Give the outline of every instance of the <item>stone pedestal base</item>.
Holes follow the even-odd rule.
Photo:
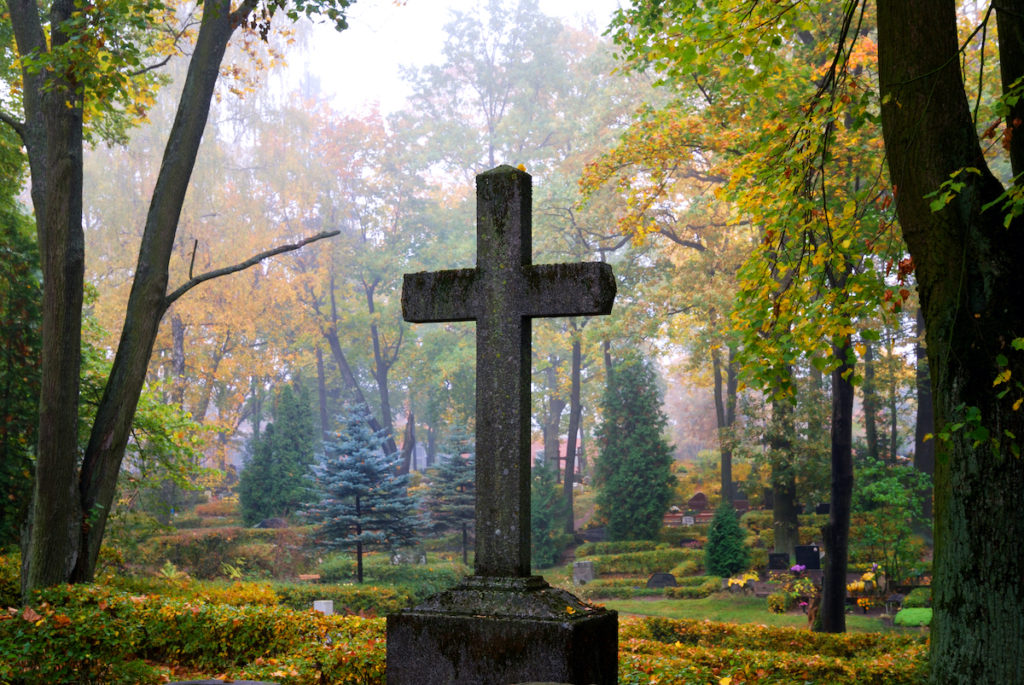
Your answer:
[[[435,595],[417,607],[387,616],[387,685],[506,685],[510,683],[548,681],[578,685],[614,685],[617,681],[617,612],[589,606],[567,592],[550,587],[542,578],[490,578],[473,576],[455,588]]]

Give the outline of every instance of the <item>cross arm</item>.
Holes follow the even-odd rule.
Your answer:
[[[601,262],[532,265],[526,272],[528,306],[529,315],[536,317],[603,315],[610,314],[617,289],[611,265]]]
[[[403,318],[407,321],[416,323],[472,320],[477,317],[473,305],[475,298],[476,269],[459,269],[433,272],[420,272],[403,275],[402,306]]]

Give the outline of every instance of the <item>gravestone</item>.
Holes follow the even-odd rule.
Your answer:
[[[595,569],[593,561],[575,561],[573,564],[573,580],[575,585],[582,585],[594,580],[596,576]]]
[[[333,600],[314,600],[313,605],[313,610],[326,615],[334,615]]]
[[[617,682],[617,613],[588,604],[530,574],[530,339],[532,317],[610,314],[616,286],[610,265],[600,263],[532,265],[530,175],[505,165],[477,177],[477,268],[405,275],[402,296],[403,317],[410,322],[476,321],[477,361],[476,400],[476,533],[474,574],[456,587],[429,598],[417,607],[387,616],[387,684],[392,685],[472,684],[483,685],[533,681],[609,684]]]
[[[649,589],[655,589],[667,587],[676,587],[677,583],[676,579],[672,573],[657,572],[652,574],[647,581],[646,586]]]
[[[788,552],[784,552],[778,553],[772,552],[768,554],[768,570],[779,570],[786,571],[790,569],[790,556]]]
[[[708,503],[707,496],[702,492],[698,492],[688,500],[686,507],[690,510],[698,511],[698,512],[706,510],[708,507]]]
[[[691,526],[695,525],[695,520],[693,516],[684,515],[681,519],[682,526]]]
[[[795,556],[795,564],[804,566],[806,570],[821,570],[820,559],[820,548],[816,545],[799,545],[794,548]]]

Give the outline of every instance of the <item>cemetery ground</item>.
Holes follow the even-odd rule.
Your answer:
[[[268,680],[286,685],[333,683],[383,684],[385,663],[384,614],[416,603],[467,575],[455,536],[430,540],[396,560],[380,552],[367,557],[365,584],[355,584],[352,554],[323,554],[309,544],[310,529],[298,527],[254,529],[240,527],[232,502],[205,503],[178,517],[174,529],[153,529],[140,537],[137,526],[112,539],[102,580],[93,586],[63,586],[39,593],[29,607],[18,607],[17,557],[5,557],[0,565],[0,601],[8,608],[0,619],[0,683],[153,683],[203,678]],[[620,611],[619,683],[921,683],[926,679],[927,629],[883,625],[881,599],[870,581],[852,581],[851,592],[866,601],[851,606],[847,635],[809,633],[798,574],[785,573],[769,584],[764,553],[766,511],[744,515],[758,580],[748,573],[725,579],[705,575],[700,544],[707,527],[665,528],[660,541],[594,542],[567,549],[562,565],[540,571],[551,584],[564,587],[582,598]],[[592,561],[596,578],[582,586],[573,583],[573,561]],[[653,573],[672,573],[677,587],[648,588],[646,583]],[[333,600],[333,616],[312,611],[314,600]],[[812,536],[816,521],[808,516],[800,533]],[[870,568],[858,559],[854,567]]]

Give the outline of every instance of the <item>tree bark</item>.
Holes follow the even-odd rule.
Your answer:
[[[831,467],[831,500],[829,520],[822,530],[826,556],[822,587],[822,596],[819,614],[822,632],[838,633],[845,632],[846,577],[848,560],[850,514],[853,486],[852,449],[852,422],[854,391],[852,381],[853,367],[848,360],[852,355],[852,346],[850,338],[846,337],[833,345],[833,353],[841,362],[839,367],[832,372]]]
[[[723,365],[720,348],[715,348],[712,352],[712,364],[717,430],[720,453],[720,474],[722,498],[732,506],[735,494],[733,487],[732,470],[732,452],[733,436],[732,429],[735,422],[736,398],[738,390],[738,377],[734,355],[734,349],[730,346],[728,350],[728,358]],[[724,385],[722,379],[723,372],[726,377]]]
[[[53,71],[29,68],[22,63],[25,120],[20,130],[29,157],[32,201],[37,223],[37,234],[43,278],[41,376],[38,441],[32,503],[23,543],[22,591],[25,599],[33,588],[65,583],[81,552],[79,529],[85,524],[76,490],[79,383],[84,267],[84,233],[82,227],[82,155],[83,123],[82,102],[75,85]],[[8,7],[19,54],[46,54],[48,48],[36,1],[12,0]],[[72,0],[55,0],[50,8],[51,42],[55,50],[70,40],[60,28],[77,8]]]
[[[933,603],[930,667],[934,683],[1024,682],[1024,634],[1019,617],[1024,616],[1024,555],[1019,552],[1024,533],[1024,459],[1014,455],[1024,434],[1024,412],[1012,409],[1019,394],[1012,392],[1002,399],[993,383],[1007,369],[1015,380],[1024,377],[1024,359],[1010,344],[1024,329],[1024,271],[1018,262],[1024,251],[1024,222],[1018,216],[1006,228],[999,199],[1004,189],[985,164],[961,75],[955,3],[914,0],[878,0],[879,80],[884,103],[881,113],[890,177],[898,190],[896,207],[902,231],[914,261],[926,329],[928,367],[931,374],[936,428],[950,437],[935,443]],[[1024,74],[1021,39],[1024,17],[1017,9],[997,11],[1003,90]],[[1024,137],[1017,121],[1024,119],[1024,103],[1017,102],[1008,114],[1010,157],[1015,176],[1024,171]],[[932,212],[928,197],[954,174],[964,185],[943,208]]]
[[[570,409],[566,451],[566,463],[563,484],[563,496],[565,511],[565,532],[571,534],[575,533],[574,508],[573,503],[576,463],[577,439],[580,428],[580,422],[582,409],[581,400],[581,384],[582,356],[581,343],[578,337],[574,337],[572,344],[570,401]]]
[[[793,405],[789,399],[781,398],[772,401],[772,413],[769,445],[772,451],[770,461],[771,473],[774,551],[788,553],[793,560],[795,553],[795,547],[799,542],[799,523],[797,509],[795,471],[792,464],[792,438],[794,434]]]
[[[915,345],[915,373],[917,404],[915,431],[915,449],[913,463],[915,468],[930,476],[934,475],[935,457],[935,437],[926,440],[926,436],[934,436],[934,412],[930,376],[925,345],[925,328],[922,308],[917,309],[917,339]],[[925,519],[930,521],[933,514],[932,498],[934,497],[930,486],[922,495],[922,513]]]
[[[868,454],[873,459],[880,459],[877,423],[878,415],[878,398],[876,382],[876,368],[874,350],[874,346],[871,341],[865,340],[863,357],[864,369],[862,388],[862,403],[865,426],[865,436]]]
[[[326,380],[323,356],[321,348],[318,344],[315,348],[317,371],[318,405],[319,403],[319,417],[322,437],[326,439],[328,435],[328,416],[327,403]]]

